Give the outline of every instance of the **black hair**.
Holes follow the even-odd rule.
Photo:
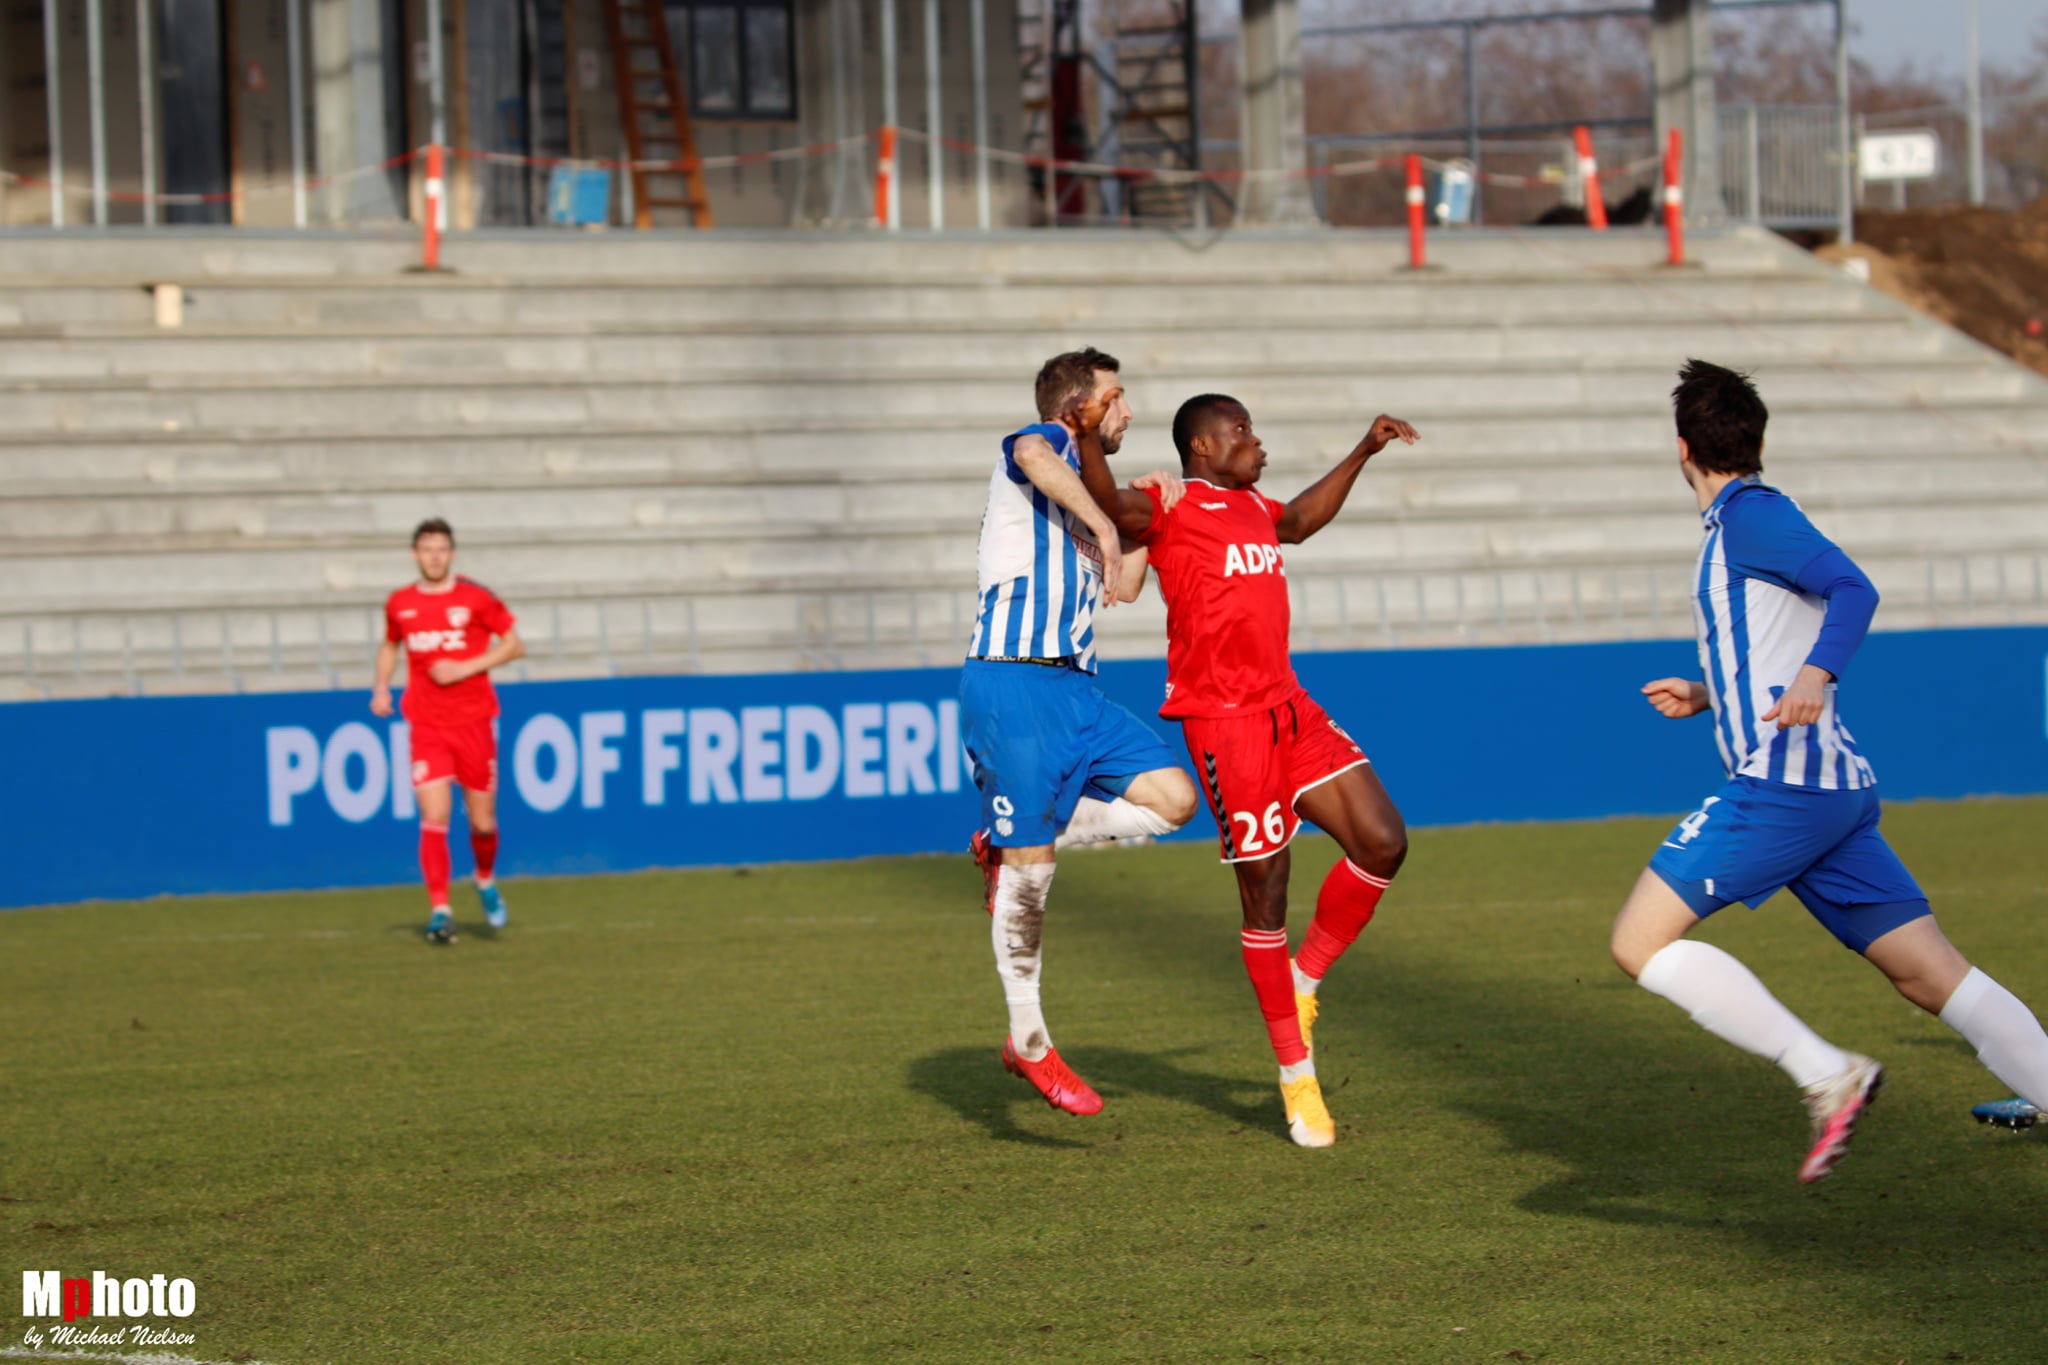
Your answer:
[[[1680,373],[1679,382],[1672,393],[1677,433],[1687,444],[1691,460],[1700,469],[1712,473],[1744,475],[1760,472],[1768,410],[1748,375],[1698,359],[1689,359]]]
[[[1243,404],[1230,396],[1212,393],[1195,396],[1185,401],[1176,412],[1172,426],[1172,438],[1183,468],[1187,467],[1190,458],[1192,440],[1205,432],[1211,417],[1220,413],[1227,407],[1245,410]]]
[[[452,548],[455,542],[454,532],[447,520],[437,517],[422,520],[416,527],[411,541],[415,548],[422,537],[430,535],[442,535],[448,538]]]

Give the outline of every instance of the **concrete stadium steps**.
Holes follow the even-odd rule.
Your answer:
[[[31,553],[73,539],[156,537],[163,548],[177,548],[176,541],[236,537],[253,551],[307,537],[354,537],[382,547],[402,540],[421,517],[423,498],[459,528],[488,527],[494,532],[724,535],[731,528],[786,522],[818,535],[899,533],[903,526],[956,523],[960,507],[977,503],[989,483],[986,474],[869,470],[752,474],[739,471],[634,479],[576,474],[521,480],[498,475],[462,485],[450,481],[325,483],[315,480],[168,481],[160,484],[67,483],[21,487],[0,506],[0,545]],[[1646,455],[1619,461],[1582,455],[1542,462],[1485,457],[1445,460],[1419,446],[1385,451],[1350,494],[1343,524],[1364,529],[1401,519],[1488,516],[1512,523],[1527,518],[1616,513],[1688,525],[1672,460]],[[1932,462],[1922,453],[1879,455],[1859,451],[1792,455],[1774,461],[1775,472],[1809,509],[1964,506],[1986,499],[2010,505],[2048,501],[2048,462],[2020,453],[1957,453]],[[1327,465],[1298,459],[1274,462],[1261,486],[1283,499],[1314,480]]]
[[[1043,362],[1047,328],[994,318],[971,324],[754,325],[622,324],[546,328],[454,327],[406,330],[195,326],[172,332],[138,326],[0,330],[0,380],[96,380],[315,375],[327,377],[495,374],[569,376],[630,370],[689,376],[871,371],[878,361],[918,377],[994,370],[1014,381]],[[1121,314],[1112,322],[1072,325],[1074,336],[1118,356],[1132,376],[1194,366],[1232,372],[1292,365],[1309,358],[1324,369],[1556,360],[1557,338],[1546,330],[1510,324],[1427,320],[1360,327],[1319,316],[1259,316],[1230,331],[1181,331],[1177,320],[1145,321]],[[1947,349],[1944,335],[1898,316],[1826,314],[1772,317],[1767,328],[1747,318],[1697,320],[1555,319],[1573,331],[1572,363],[1581,366],[1639,361],[1644,355],[1710,354],[1738,366],[1833,359],[1910,360],[1937,356]]]
[[[544,586],[598,592],[620,581],[710,587],[826,591],[857,580],[875,590],[910,581],[970,587],[976,532],[971,524],[922,518],[859,524],[778,516],[770,520],[738,519],[686,528],[556,526],[465,535],[461,564],[515,604]],[[314,532],[257,539],[235,533],[10,537],[0,548],[0,576],[12,611],[173,607],[183,599],[245,604],[338,593],[373,602],[404,576],[403,527],[380,534]],[[1291,575],[1356,576],[1420,569],[1523,570],[1599,558],[1679,563],[1697,544],[1697,526],[1678,496],[1588,501],[1532,509],[1478,506],[1418,507],[1346,517],[1287,555]],[[2027,548],[2048,522],[2048,492],[1983,499],[1846,495],[1827,501],[1824,519],[1831,535],[1860,555]]]
[[[932,236],[851,230],[606,233],[466,232],[444,237],[442,262],[449,274],[421,278],[428,282],[551,278],[701,281],[741,276],[818,279],[929,272],[947,278],[1032,278],[1111,275],[1119,279],[1182,278],[1194,271],[1260,268],[1272,278],[1311,279],[1406,270],[1409,250],[1404,232],[1240,231],[1199,236],[1065,228],[1059,232],[1009,231]],[[57,275],[139,282],[168,279],[291,283],[405,275],[419,262],[417,233],[244,230],[230,235],[206,229],[114,227],[87,235],[0,230],[9,270],[37,277]],[[1575,275],[1590,271],[1656,269],[1666,259],[1662,232],[1644,228],[1597,236],[1576,230],[1461,230],[1431,236],[1432,266],[1451,272]],[[1690,244],[1694,265],[1715,269],[1781,267],[1778,244],[1751,230],[1694,234]]]
[[[1336,282],[1276,282],[1256,272],[1242,277],[1193,276],[1171,281],[1108,284],[1099,275],[1058,282],[977,279],[935,283],[927,276],[815,281],[724,280],[684,285],[661,279],[627,283],[439,281],[213,285],[190,293],[187,320],[198,327],[480,328],[748,325],[804,328],[958,324],[962,318],[996,318],[1079,332],[1132,315],[1181,329],[1215,328],[1220,320],[1271,312],[1363,326],[1451,322],[1503,326],[1696,319],[1764,319],[1779,312],[1853,319],[1887,312],[1881,302],[1818,282],[1765,273],[1720,278],[1710,274],[1624,278],[1593,288],[1578,280],[1466,276],[1391,278]],[[36,328],[151,324],[155,308],[148,293],[133,285],[87,286],[0,278],[0,326]]]
[[[904,590],[885,584],[878,591],[754,592],[719,595],[617,597],[539,594],[519,607],[528,657],[508,671],[515,678],[547,679],[674,671],[733,672],[945,665],[961,654],[974,607],[973,588]],[[15,696],[367,687],[382,622],[374,608],[280,605],[273,608],[73,614],[57,618],[0,618],[0,671],[18,680]],[[1524,642],[1689,637],[1692,563],[1630,560],[1483,571],[1381,571],[1365,577],[1290,577],[1296,649],[1480,645]],[[1938,625],[1995,625],[2048,615],[2048,554],[2028,552],[1935,558],[1917,553],[1864,558],[1884,597],[1884,622],[1893,629]],[[1156,657],[1164,652],[1163,606],[1149,590],[1140,602],[1098,615],[1097,636],[1106,658]]]
[[[373,419],[388,429],[455,424],[693,424],[779,421],[826,425],[847,412],[905,425],[968,413],[986,414],[990,428],[1017,409],[1018,380],[990,373],[942,374],[878,371],[858,376],[785,372],[774,376],[665,378],[646,374],[562,378],[492,374],[426,379],[396,376],[132,381],[0,381],[0,399],[16,432],[281,429],[295,423],[321,426]],[[1574,368],[1537,360],[1326,371],[1307,359],[1288,370],[1187,371],[1129,377],[1127,386],[1134,408],[1168,414],[1189,393],[1226,391],[1241,399],[1254,414],[1328,415],[1394,412],[1511,410],[1534,417],[1595,405],[1625,403],[1670,381],[1673,364],[1661,360]],[[2014,366],[1996,367],[1960,355],[1859,363],[1847,376],[1838,362],[1772,364],[1764,375],[1774,399],[1791,405],[1834,397],[1851,385],[1867,389],[1871,405],[2010,402],[2025,397],[2036,382]]]
[[[1677,479],[1666,392],[1688,354],[1755,368],[1771,406],[1770,469],[1879,580],[1887,625],[2048,617],[2048,384],[1759,232],[1696,241],[1697,268],[1664,270],[1653,233],[1439,234],[1430,273],[1406,273],[1397,235],[1230,236],[1191,248],[1160,237],[1063,233],[977,239],[462,236],[450,243],[454,277],[408,277],[405,239],[107,234],[91,240],[0,234],[0,675],[22,679],[20,695],[366,684],[382,594],[408,575],[403,537],[422,515],[447,514],[462,532],[462,569],[502,592],[521,615],[531,678],[673,668],[735,671],[940,663],[959,657],[971,611],[974,538],[997,438],[1028,416],[1030,373],[1054,349],[1091,342],[1121,356],[1139,417],[1116,464],[1124,478],[1173,461],[1165,421],[1187,393],[1221,389],[1250,403],[1272,457],[1267,489],[1290,496],[1346,451],[1378,410],[1415,420],[1425,444],[1380,456],[1336,525],[1288,557],[1300,647],[1685,635],[1696,524]],[[1098,618],[1109,657],[1162,652],[1159,605],[1148,599]],[[171,279],[190,290],[186,328],[157,332],[145,284]]]
[[[705,485],[750,481],[956,478],[984,484],[1001,434],[1019,423],[1014,411],[998,421],[953,415],[908,426],[861,416],[814,423],[694,425],[684,431],[658,425],[423,426],[401,433],[330,428],[228,432],[139,430],[55,435],[0,432],[0,483],[10,494],[129,486],[148,496],[185,487],[302,485],[337,493],[353,488],[407,488],[426,493],[475,487],[552,485],[588,480]],[[1772,462],[1846,450],[1862,457],[1937,461],[1966,455],[2002,453],[2024,462],[2048,459],[2042,402],[1975,403],[1961,410],[1907,401],[1861,384],[1852,372],[1828,402],[1774,406],[1769,440]],[[1386,452],[1379,467],[1417,460],[1455,475],[1461,466],[1506,461],[1527,469],[1590,459],[1617,469],[1659,460],[1674,450],[1670,418],[1661,400],[1636,394],[1626,404],[1591,405],[1532,421],[1528,412],[1426,408],[1404,411],[1425,433],[1424,445]],[[1288,478],[1312,479],[1354,445],[1372,413],[1281,413],[1259,421],[1275,489],[1292,493]],[[1162,417],[1136,422],[1114,463],[1127,477],[1175,461]]]

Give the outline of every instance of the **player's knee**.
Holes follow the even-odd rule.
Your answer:
[[[1618,929],[1610,937],[1609,949],[1611,957],[1618,968],[1632,980],[1639,976],[1643,964],[1638,955],[1624,940]]]
[[[1184,774],[1175,769],[1172,779],[1165,783],[1152,807],[1159,816],[1173,825],[1176,829],[1185,824],[1195,815],[1199,799],[1194,783]]]
[[[1395,817],[1390,823],[1366,828],[1360,840],[1362,847],[1350,853],[1354,861],[1366,871],[1383,878],[1392,877],[1404,863],[1408,852],[1408,841],[1404,823]]]
[[[1628,923],[1625,916],[1618,916],[1610,934],[1609,952],[1617,967],[1632,980],[1638,979],[1650,960],[1666,944],[1653,941]]]
[[[472,830],[475,834],[488,836],[497,832],[497,826],[494,816],[478,816],[473,814],[468,818]]]

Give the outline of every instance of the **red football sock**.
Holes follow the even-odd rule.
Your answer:
[[[494,828],[488,832],[471,831],[471,842],[475,863],[475,875],[478,882],[489,882],[493,877],[499,838],[498,830]]]
[[[1240,933],[1243,956],[1279,1064],[1284,1067],[1307,1060],[1308,1052],[1301,1037],[1285,930],[1261,931],[1246,928]]]
[[[446,825],[420,825],[420,862],[430,901],[430,908],[440,908],[448,906],[451,863]]]
[[[1319,892],[1315,915],[1296,957],[1296,964],[1304,975],[1320,981],[1333,963],[1349,948],[1372,917],[1389,881],[1365,872],[1347,858],[1339,861],[1326,876]]]

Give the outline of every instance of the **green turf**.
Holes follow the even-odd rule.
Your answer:
[[[1945,1028],[1905,1004],[1786,900],[1707,925],[1825,1034],[1888,1061],[1894,1079],[1834,1181],[1798,1187],[1804,1111],[1777,1070],[1715,1041],[1616,973],[1603,953],[1606,922],[1666,823],[1425,830],[1378,920],[1329,980],[1316,1043],[1341,1142],[1319,1153],[1286,1142],[1269,1054],[1238,956],[1232,882],[1202,845],[1092,852],[1063,863],[1047,931],[1047,1006],[1063,1051],[1109,1100],[1090,1121],[1052,1113],[996,1064],[1003,1023],[976,873],[963,857],[507,884],[515,925],[493,941],[469,900],[459,945],[428,948],[414,890],[154,902],[0,913],[0,1272],[30,1269],[191,1276],[199,1286],[193,1357],[294,1362],[1000,1361],[2007,1360],[2038,1358],[2048,1319],[2048,1138],[1979,1129],[1967,1106],[2006,1093]],[[2035,1004],[2048,1004],[2048,801],[1897,807],[1886,825],[1964,951]],[[1331,845],[1299,845],[1296,906],[1306,907]]]

